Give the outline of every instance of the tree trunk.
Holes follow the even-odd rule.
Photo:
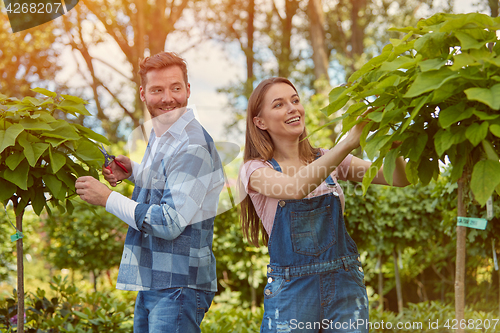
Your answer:
[[[398,312],[401,313],[403,312],[403,302],[402,289],[399,271],[397,255],[396,251],[394,249],[393,254],[393,258],[395,275],[396,283],[397,298],[398,304]]]
[[[379,255],[379,262],[378,281],[378,290],[380,301],[379,307],[379,311],[383,311],[384,309],[384,301],[383,282],[382,262],[382,255]]]
[[[294,0],[285,0],[285,15],[287,16],[281,19],[281,47],[279,53],[277,54],[278,66],[278,76],[283,77],[289,77],[291,72],[292,54],[291,44],[292,32],[293,25],[292,24],[293,18],[297,12],[298,6],[298,1]]]
[[[490,8],[491,16],[492,17],[498,17],[499,11],[499,1],[497,0],[488,0],[488,4]]]
[[[466,249],[466,227],[461,226],[457,226],[456,268],[455,279],[455,309],[456,313],[455,317],[459,323],[464,318],[465,298],[465,271]],[[466,176],[465,170],[463,176],[458,180],[457,213],[458,217],[465,217],[466,213],[464,199],[463,195]],[[463,333],[465,329],[458,328],[456,333]]]
[[[17,261],[17,294],[18,300],[17,323],[17,333],[23,333],[24,331],[24,281],[24,267],[23,260],[24,256],[23,249],[23,239],[21,238],[16,241]],[[22,224],[24,208],[18,216],[16,213],[16,229],[20,232],[22,232]],[[18,205],[14,204],[14,209]]]
[[[245,89],[245,96],[248,100],[253,90],[253,83],[255,79],[254,74],[254,64],[255,60],[254,43],[254,38],[255,28],[254,24],[255,16],[255,0],[250,0],[247,8],[248,16],[247,27],[246,31],[247,43],[246,47],[244,51],[246,58],[247,71],[247,75]]]
[[[313,56],[315,79],[319,83],[316,92],[322,94],[327,94],[329,90],[329,78],[328,69],[329,59],[325,41],[325,33],[324,29],[325,21],[321,0],[309,0],[308,12],[310,24],[310,40],[313,51]]]

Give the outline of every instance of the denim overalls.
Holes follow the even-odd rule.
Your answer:
[[[264,305],[265,311],[260,332],[368,332],[368,300],[364,280],[364,276],[356,244],[348,234],[345,227],[340,199],[335,191],[316,197],[298,200],[279,200],[274,222],[268,245],[270,260],[267,272],[268,282],[264,291]],[[273,159],[269,161],[276,171],[283,172],[277,162]],[[326,180],[328,187],[337,187],[330,175]]]

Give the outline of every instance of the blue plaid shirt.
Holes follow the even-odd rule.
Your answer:
[[[135,185],[132,199],[138,203],[135,209],[135,221],[140,232],[129,226],[126,238],[116,288],[126,290],[144,290],[186,287],[208,291],[217,291],[215,258],[212,251],[213,225],[217,209],[219,195],[223,187],[224,179],[221,162],[212,138],[195,118],[192,110],[187,110],[169,129],[164,135],[157,139],[153,133],[150,137],[144,158],[133,178]],[[151,164],[147,165],[154,140],[160,140]]]

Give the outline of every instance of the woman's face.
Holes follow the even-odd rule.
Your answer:
[[[267,130],[271,137],[276,138],[297,138],[303,133],[305,126],[305,121],[304,116],[305,112],[298,95],[294,89],[289,85],[285,83],[276,83],[270,87],[264,96],[263,105],[258,116],[253,119],[255,125],[262,130]]]

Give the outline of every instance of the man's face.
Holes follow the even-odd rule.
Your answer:
[[[140,86],[140,94],[141,100],[145,103],[148,110],[153,118],[163,115],[165,115],[159,118],[165,118],[170,123],[175,122],[182,114],[187,105],[190,94],[190,85],[184,81],[184,77],[181,68],[177,66],[171,66],[166,68],[153,70],[148,71],[146,75],[147,79],[146,87]]]

